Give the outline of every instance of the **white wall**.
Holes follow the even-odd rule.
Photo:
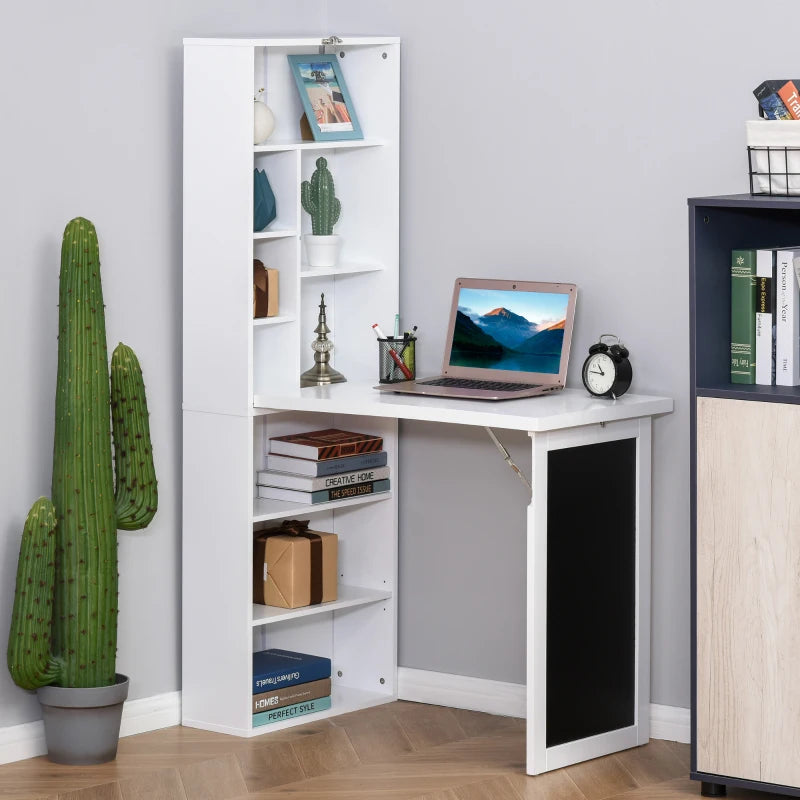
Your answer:
[[[800,22],[800,5],[772,0],[757,4],[716,0],[571,2],[372,0],[328,0],[329,21],[337,33],[373,32],[399,35],[403,38],[401,190],[402,311],[406,320],[420,325],[419,362],[424,371],[438,371],[452,281],[460,275],[575,281],[579,286],[575,340],[568,383],[578,387],[584,352],[601,332],[620,333],[632,351],[635,392],[667,394],[675,398],[675,414],[656,421],[654,448],[653,647],[652,698],[655,703],[686,707],[690,702],[689,639],[688,247],[687,196],[747,191],[743,121],[756,113],[751,90],[764,79],[792,75],[797,61],[783,34],[767,35],[767,26],[780,20],[779,31],[792,31]],[[402,665],[516,682],[524,682],[524,544],[520,535],[525,490],[478,431],[405,423],[401,465],[400,658]],[[453,486],[432,491],[424,478],[429,465],[452,478]],[[528,465],[526,436],[505,435],[513,454]]]
[[[118,670],[131,675],[131,699],[180,689],[180,483],[182,43],[183,36],[269,34],[306,34],[320,29],[325,7],[323,0],[177,0],[124,3],[87,0],[66,4],[52,0],[4,7],[0,71],[3,77],[3,123],[0,127],[0,206],[4,254],[0,277],[0,347],[3,381],[0,421],[0,648],[5,653],[20,535],[25,516],[35,498],[50,491],[56,362],[57,286],[61,234],[68,219],[80,214],[95,222],[101,246],[109,351],[121,340],[134,348],[142,363],[147,389],[160,498],[159,513],[145,532],[120,532],[120,606]],[[5,668],[0,668],[0,728],[40,717],[36,696],[15,687]]]

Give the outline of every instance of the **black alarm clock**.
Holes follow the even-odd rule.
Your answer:
[[[583,383],[589,393],[596,397],[608,397],[614,399],[618,398],[628,390],[632,381],[632,368],[628,358],[629,352],[616,335],[603,334],[599,337],[599,341],[589,348],[589,354],[584,363],[582,371],[582,377]],[[614,339],[615,343],[609,346],[603,340],[607,338]]]

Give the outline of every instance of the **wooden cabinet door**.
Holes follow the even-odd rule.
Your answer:
[[[778,403],[699,398],[697,402],[697,771],[792,786],[800,786],[800,406]]]

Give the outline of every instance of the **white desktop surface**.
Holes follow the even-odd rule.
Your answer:
[[[255,414],[281,410],[312,411],[483,426],[541,432],[599,423],[616,421],[673,412],[672,398],[655,396],[627,394],[616,400],[593,398],[583,389],[568,389],[549,395],[514,400],[486,401],[381,392],[374,389],[374,383],[347,382],[330,386],[303,388],[282,394],[254,395]]]

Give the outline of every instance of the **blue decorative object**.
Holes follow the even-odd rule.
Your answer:
[[[254,169],[254,224],[253,228],[254,232],[262,231],[271,223],[274,221],[277,215],[275,196],[265,172],[262,170]]]

